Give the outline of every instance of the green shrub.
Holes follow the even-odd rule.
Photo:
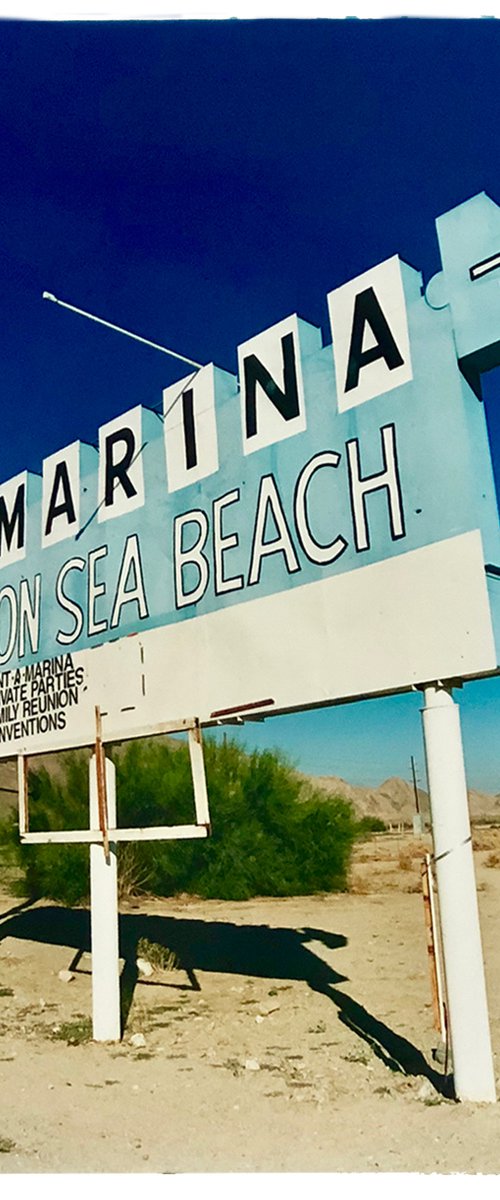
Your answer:
[[[0,826],[0,842],[8,866],[17,868],[18,877],[10,887],[13,892],[34,899],[45,897],[62,900],[69,905],[86,900],[89,890],[89,862],[88,845],[23,845],[19,843],[17,813],[14,809]],[[58,783],[45,769],[29,772],[29,797],[30,831],[88,828],[88,763],[83,755],[74,754],[66,757],[64,765],[65,784]]]
[[[388,831],[386,823],[379,818],[374,816],[367,815],[360,818],[357,822],[357,837],[363,837],[369,833],[384,832]]]
[[[205,758],[213,833],[209,839],[123,843],[118,846],[119,876],[122,892],[147,892],[162,896],[188,892],[205,898],[246,899],[255,895],[283,896],[345,890],[352,846],[358,830],[349,802],[305,786],[281,754],[273,751],[246,753],[232,740],[222,745],[205,739]],[[188,748],[178,742],[133,742],[113,753],[117,775],[118,825],[127,826],[193,823],[194,806]],[[22,891],[31,898],[47,897],[69,904],[87,901],[89,888],[88,845],[19,845],[13,818],[0,833],[1,842],[9,845],[23,874]],[[81,754],[66,756],[64,783],[57,782],[44,771],[30,775],[30,829],[88,828],[88,760]]]

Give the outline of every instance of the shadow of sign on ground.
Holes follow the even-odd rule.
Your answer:
[[[279,979],[304,982],[313,990],[326,996],[335,1006],[339,1020],[370,1046],[372,1050],[390,1070],[412,1076],[425,1076],[440,1095],[450,1097],[453,1093],[451,1077],[436,1072],[416,1045],[385,1024],[338,986],[350,981],[311,950],[308,943],[314,941],[333,951],[348,944],[345,935],[308,927],[295,929],[260,925],[241,925],[231,922],[141,914],[121,914],[120,919],[120,947],[124,965],[121,975],[122,1022],[125,1027],[137,986],[150,987],[151,982],[140,979],[137,966],[138,944],[143,939],[172,951],[180,967],[186,974],[189,982],[185,984],[162,982],[161,986],[201,991],[198,971],[275,980]],[[6,914],[0,925],[0,936],[75,948],[75,953],[71,965],[71,970],[81,970],[79,963],[83,954],[91,951],[90,913],[83,909],[67,909],[56,906],[30,907],[19,905]]]

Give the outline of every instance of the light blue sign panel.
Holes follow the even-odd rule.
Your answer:
[[[500,530],[484,413],[480,398],[480,373],[500,363],[500,208],[483,193],[437,219],[443,269],[423,293],[421,275],[395,256],[332,292],[328,298],[333,345],[323,346],[320,331],[294,315],[239,346],[239,380],[209,364],[165,390],[163,417],[139,405],[99,429],[99,450],[77,443],[63,449],[48,447],[41,477],[22,473],[0,487],[0,755],[92,742],[95,703],[102,707],[105,738],[152,731],[182,717],[198,716],[205,724],[241,713],[268,713],[400,690],[438,678],[478,677],[498,670]]]

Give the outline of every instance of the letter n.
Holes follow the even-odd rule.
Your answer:
[[[306,424],[302,359],[322,347],[320,330],[293,316],[248,341],[238,348],[240,381],[242,396],[242,429],[244,453],[247,454],[304,431]]]

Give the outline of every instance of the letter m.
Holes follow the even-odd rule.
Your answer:
[[[23,556],[25,545],[26,474],[24,473],[4,485],[0,493],[0,566],[7,563]]]

